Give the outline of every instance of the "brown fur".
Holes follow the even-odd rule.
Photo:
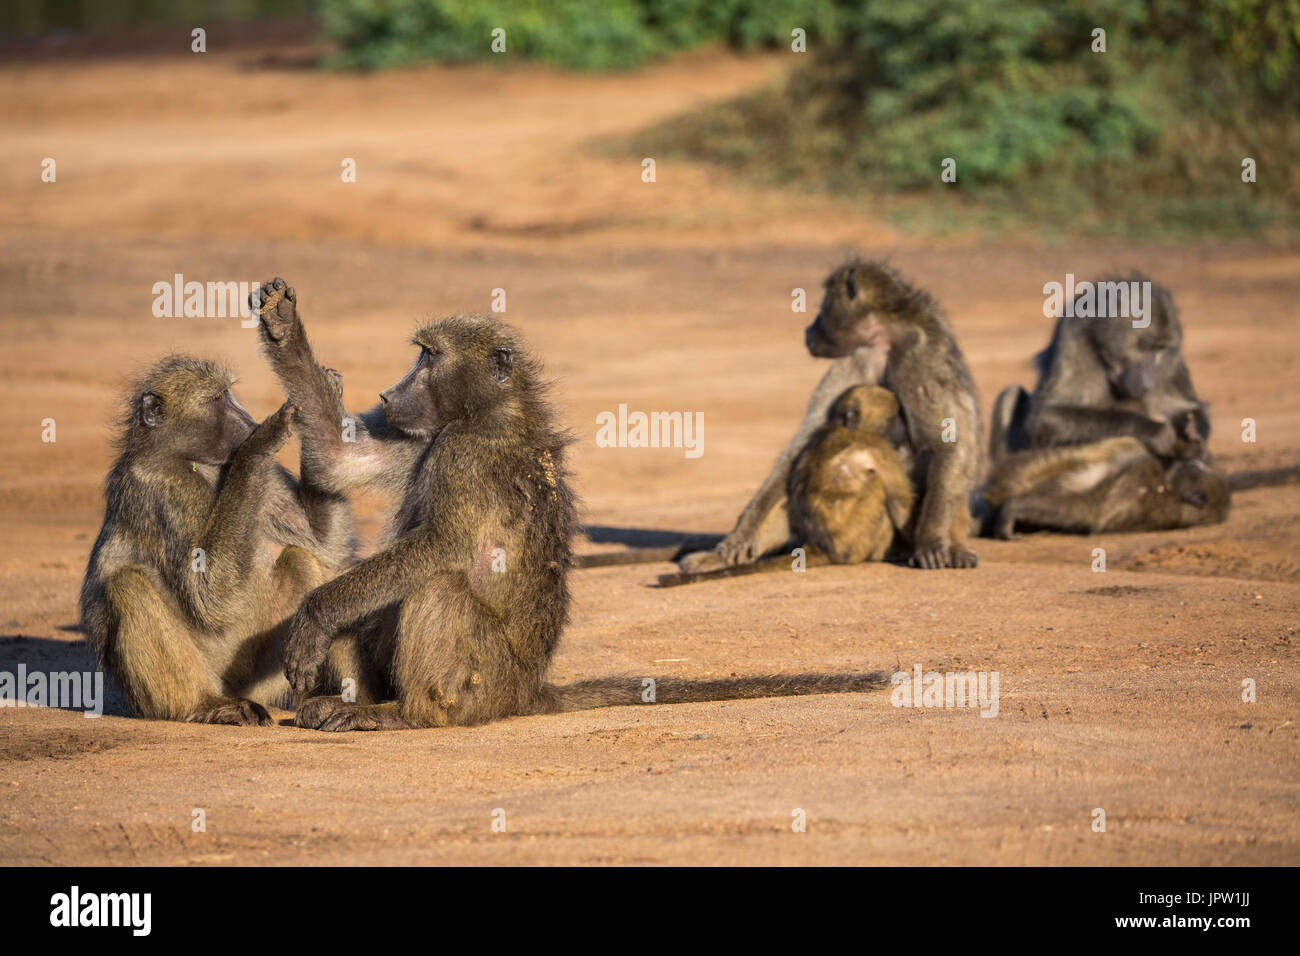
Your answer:
[[[832,563],[854,563],[883,559],[893,546],[896,534],[907,532],[914,499],[913,489],[900,453],[884,433],[893,425],[897,428],[899,407],[894,395],[881,387],[859,386],[840,396],[833,407],[830,419],[813,437],[792,466],[788,494],[790,525],[798,540],[825,553]]]
[[[280,654],[285,621],[302,596],[351,555],[351,520],[345,499],[299,486],[273,459],[290,436],[294,410],[288,403],[258,427],[229,392],[231,376],[211,363],[174,356],[155,365],[133,390],[121,433],[119,457],[107,479],[105,522],[91,554],[81,594],[81,623],[103,667],[114,675],[134,713],[143,717],[216,723],[269,724],[265,705],[282,703],[287,695]],[[202,549],[206,570],[198,571],[193,549]]]
[[[510,330],[487,318],[457,315],[421,329],[414,338],[420,354],[408,375],[383,394],[384,405],[356,418],[356,442],[340,441],[338,423],[348,416],[306,341],[293,290],[276,278],[255,295],[255,306],[278,290],[284,292],[261,319],[266,351],[291,398],[300,405],[305,458],[326,486],[337,491],[367,485],[388,489],[399,502],[391,541],[380,552],[308,595],[293,618],[285,671],[300,700],[296,723],[327,731],[390,729],[476,724],[513,715],[563,711],[646,701],[644,683],[638,678],[613,678],[557,688],[544,680],[568,613],[575,507],[562,460],[567,438],[552,425],[552,411],[543,399],[540,371]],[[881,674],[815,675],[700,682],[664,680],[658,703],[873,689],[886,685]],[[353,702],[317,694],[329,648],[362,621],[366,632],[356,646],[376,673],[391,677],[392,699]]]
[[[1011,386],[1000,394],[995,405],[990,441],[992,459],[1021,450],[1079,445],[1117,436],[1133,436],[1161,460],[1205,458],[1210,426],[1206,406],[1198,399],[1181,352],[1182,330],[1172,293],[1158,283],[1152,283],[1147,327],[1134,329],[1132,318],[1116,316],[1097,317],[1071,316],[1058,318],[1049,347],[1035,359],[1041,376],[1032,396],[1019,386]],[[1100,282],[1150,281],[1140,275],[1104,278]]]
[[[985,498],[998,509],[995,532],[999,538],[1017,538],[1017,523],[1034,528],[1087,533],[1171,529],[1225,521],[1230,503],[1229,487],[1224,477],[1197,459],[1165,465],[1132,436],[1122,436],[1084,445],[1020,452],[1007,456],[994,467]]]
[[[816,389],[799,430],[714,555],[689,555],[680,562],[684,571],[705,570],[716,564],[732,565],[752,561],[789,540],[789,527],[779,527],[791,467],[840,394],[857,385],[879,385],[896,394],[915,459],[914,485],[923,490],[910,563],[922,568],[975,567],[979,556],[966,545],[971,526],[970,499],[981,473],[980,428],[975,387],[957,343],[939,307],[925,292],[907,283],[892,269],[877,261],[853,260],[836,269],[825,282],[826,292],[817,318],[806,331],[806,343],[812,355],[834,360]],[[955,441],[944,442],[944,419],[953,419]]]

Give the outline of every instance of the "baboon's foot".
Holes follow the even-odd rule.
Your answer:
[[[979,557],[975,551],[960,545],[954,545],[949,551],[949,567],[956,568],[973,568],[978,565]]]
[[[676,562],[683,573],[698,573],[716,570],[729,566],[723,558],[717,551],[710,550],[686,554]]]
[[[919,545],[914,552],[909,560],[910,566],[930,570],[950,567],[952,549],[948,542],[936,542],[926,545]]]
[[[307,699],[297,708],[294,718],[294,724],[299,727],[311,729],[315,729],[337,710],[348,705],[338,696],[318,696]]]
[[[334,390],[336,397],[342,399],[343,389],[343,374],[334,368],[324,368],[324,372]]]
[[[339,697],[322,697],[310,698],[299,708],[295,716],[296,726],[330,732],[359,731],[397,729],[410,729],[411,725],[402,719],[395,703],[375,704],[365,704],[345,702]]]
[[[715,553],[721,558],[722,566],[732,566],[749,563],[755,560],[760,556],[758,534],[745,531],[734,531],[729,534],[716,546]]]
[[[296,310],[296,292],[281,278],[277,277],[265,283],[250,294],[250,305],[253,311],[259,318],[268,340],[273,343],[284,343],[289,339],[299,321]]]
[[[269,726],[273,723],[269,713],[262,705],[250,700],[233,698],[217,698],[199,708],[187,719],[192,722],[244,726]]]

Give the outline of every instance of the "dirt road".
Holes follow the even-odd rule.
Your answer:
[[[291,279],[321,356],[344,372],[349,405],[362,406],[408,367],[408,331],[423,317],[489,307],[494,288],[507,290],[507,315],[544,359],[576,441],[571,460],[587,523],[604,528],[725,531],[792,430],[823,367],[806,355],[790,293],[804,287],[815,308],[820,279],[847,250],[883,255],[945,303],[987,406],[1003,384],[1031,381],[1029,357],[1046,343],[1042,283],[1136,264],[1175,290],[1197,389],[1213,403],[1213,450],[1227,470],[1300,461],[1300,250],[1257,245],[1131,246],[910,237],[873,217],[872,203],[737,186],[722,172],[659,160],[655,184],[641,182],[641,158],[608,149],[609,138],[779,76],[784,60],[698,55],[622,77],[573,77],[539,69],[427,68],[359,78],[305,69],[306,49],[251,49],[0,64],[0,323],[0,427],[8,437],[0,470],[0,671],[90,667],[76,624],[76,592],[102,513],[101,489],[122,377],[170,349],[223,357],[239,371],[241,396],[260,418],[281,401],[251,332],[231,318],[155,318],[155,281]],[[559,681],[616,673],[691,676],[885,668],[998,671],[999,711],[894,708],[887,693],[612,710],[513,720],[479,728],[376,735],[178,725],[52,710],[0,709],[0,863],[1050,863],[1135,864],[1300,863],[1299,486],[1239,494],[1226,525],[1174,533],[982,542],[979,570],[925,573],[876,564],[664,590],[649,586],[666,565],[576,572],[576,612],[553,671]],[[633,409],[704,411],[704,451],[597,448],[594,417],[623,403]],[[382,500],[357,503],[368,543],[382,527]],[[1258,442],[1240,441],[1242,419],[1256,420]],[[57,160],[57,182],[40,181],[43,158]],[[44,418],[56,419],[57,442],[40,441]],[[1256,682],[1257,702],[1242,703],[1243,679]],[[1106,548],[1107,571],[1092,571],[1095,547]],[[356,160],[357,182],[341,181],[344,160]],[[206,811],[206,833],[191,830],[194,809]]]

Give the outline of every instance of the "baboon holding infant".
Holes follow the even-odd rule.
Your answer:
[[[130,395],[119,441],[119,456],[106,481],[106,519],[91,554],[81,593],[81,624],[102,666],[116,678],[134,714],[152,718],[228,724],[270,724],[266,706],[286,704],[289,688],[281,669],[286,621],[302,597],[351,556],[352,520],[346,499],[296,481],[274,462],[274,455],[289,439],[296,409],[288,403],[259,426],[231,394],[231,376],[212,363],[175,355],[158,363],[142,377]]]
[[[1208,449],[1209,421],[1205,404],[1197,397],[1181,353],[1182,331],[1172,294],[1158,283],[1151,283],[1146,322],[1136,324],[1127,316],[1084,316],[1081,309],[1058,319],[1049,347],[1035,359],[1041,376],[1033,396],[1017,385],[1005,389],[996,401],[989,444],[993,468],[983,497],[997,510],[992,529],[997,537],[1016,537],[1016,523],[1033,528],[1082,532],[1163,530],[1225,520],[1229,504],[1229,481],[1210,467]],[[1099,281],[1096,288],[1149,281],[1140,276]]]
[[[347,416],[337,388],[313,356],[297,309],[295,292],[278,278],[254,293],[266,351],[292,402],[298,405],[304,466],[335,494],[368,485],[386,489],[399,501],[388,546],[307,595],[291,621],[284,668],[299,702],[296,724],[331,731],[468,725],[510,716],[642,702],[643,682],[637,678],[601,679],[558,688],[544,680],[570,609],[568,584],[576,511],[564,466],[565,435],[554,426],[538,368],[508,329],[487,317],[454,316],[420,329],[414,338],[418,358],[403,380],[381,394],[381,405],[358,417]],[[886,686],[885,674],[801,675],[708,681],[656,680],[656,703],[867,690]],[[360,685],[356,701],[323,694],[330,648],[341,639],[353,642]]]
[[[688,574],[752,562],[789,541],[791,532],[786,496],[791,467],[826,418],[837,398],[856,385],[879,385],[896,395],[914,461],[915,483],[920,502],[911,542],[910,564],[927,569],[976,567],[979,556],[966,545],[972,522],[969,500],[982,476],[979,411],[973,381],[945,317],[927,293],[907,283],[892,268],[875,261],[851,260],[834,271],[826,281],[824,298],[815,321],[806,329],[806,345],[812,356],[833,359],[832,365],[816,388],[799,429],[730,532],[713,552],[701,552],[682,558],[681,567]]]

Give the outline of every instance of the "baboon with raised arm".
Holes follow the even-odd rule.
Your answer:
[[[1135,437],[1157,458],[1185,460],[1205,458],[1210,426],[1205,404],[1198,399],[1181,352],[1182,330],[1172,294],[1162,285],[1152,282],[1144,316],[1135,323],[1132,314],[1080,315],[1081,308],[1057,321],[1049,346],[1034,359],[1041,377],[1032,396],[1018,385],[1005,388],[995,403],[990,440],[991,459],[1027,449],[1078,445],[1121,436]],[[1137,276],[1106,278],[1092,285],[1098,289],[1125,288],[1150,280]],[[1097,294],[1103,311],[1112,311],[1107,296]],[[1113,311],[1133,313],[1133,307]]]
[[[290,437],[295,410],[288,402],[259,426],[231,394],[231,375],[210,362],[175,355],[156,364],[132,390],[119,441],[120,454],[107,479],[105,521],[91,554],[81,593],[81,624],[102,666],[116,678],[134,714],[148,718],[231,724],[270,724],[266,706],[288,703],[281,655],[286,621],[302,597],[350,557],[352,546],[351,516],[345,497],[299,485],[273,458]]]
[[[790,467],[839,395],[855,385],[879,385],[896,394],[916,461],[915,485],[921,496],[910,563],[921,568],[975,567],[979,556],[966,545],[971,526],[970,497],[981,475],[980,422],[973,381],[942,311],[927,293],[908,284],[892,268],[875,261],[853,260],[836,269],[825,282],[825,294],[817,318],[806,330],[806,344],[811,355],[835,360],[812,396],[802,425],[731,531],[713,552],[687,556],[682,562],[683,570],[707,570],[714,562],[730,565],[752,561],[788,537],[788,522],[781,521]]]
[[[826,554],[832,563],[852,563],[883,559],[890,550],[897,534],[908,534],[914,495],[909,475],[910,455],[896,397],[879,386],[858,386],[836,399],[828,423],[815,433],[792,467],[788,492],[790,524],[796,540]]]
[[[1006,540],[1020,537],[1016,527],[1086,533],[1122,531],[1165,530],[1225,521],[1230,504],[1229,481],[1200,460],[1177,461],[1166,466],[1133,436],[1122,436],[1082,445],[1019,452],[1004,457],[994,468],[984,495],[997,510],[993,534]]]
[[[526,355],[512,331],[488,318],[458,315],[422,328],[414,336],[417,360],[403,379],[381,394],[381,406],[355,418],[355,441],[342,441],[340,423],[349,417],[307,342],[292,289],[276,278],[253,295],[261,316],[265,350],[292,400],[299,404],[304,451],[326,486],[338,492],[368,484],[388,488],[399,501],[390,541],[384,549],[306,596],[291,624],[285,671],[298,697],[297,724],[328,731],[392,729],[476,724],[503,717],[643,702],[647,684],[640,678],[607,678],[558,688],[545,682],[547,670],[570,610],[568,583],[576,510],[563,465],[567,437],[554,426],[537,365]],[[693,681],[657,680],[654,701],[667,703],[876,689],[887,685],[886,675],[875,673]],[[394,698],[373,703],[320,694],[328,652],[334,642],[363,622],[371,633],[358,647],[377,672],[390,678]]]

